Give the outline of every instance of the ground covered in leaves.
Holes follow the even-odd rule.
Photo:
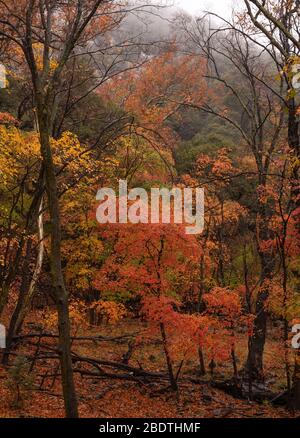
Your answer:
[[[146,382],[142,380],[132,381],[122,378],[100,378],[92,376],[82,376],[78,371],[75,375],[81,417],[104,418],[131,418],[135,417],[146,418],[256,418],[264,417],[271,418],[288,418],[294,415],[282,407],[275,407],[270,402],[257,403],[235,398],[213,387],[211,375],[199,378],[197,374],[197,357],[187,360],[184,367],[178,395],[167,390],[167,382],[164,378]],[[29,388],[19,388],[6,367],[0,367],[0,417],[64,417],[64,411],[60,380],[57,367],[57,361],[40,358],[30,373],[31,377]],[[135,320],[128,320],[113,326],[105,326],[78,333],[78,336],[101,336],[108,338],[122,337],[118,341],[77,341],[73,343],[73,351],[82,356],[117,362],[121,362],[128,350],[129,338],[122,338],[125,334],[137,334],[144,328],[143,324]],[[142,344],[134,351],[129,361],[130,366],[157,373],[165,373],[164,355],[158,338],[151,343]],[[275,334],[274,339],[267,344],[266,359],[266,378],[273,390],[278,391],[284,389],[284,370],[282,361],[274,361],[278,350]],[[11,356],[11,362],[16,357],[33,355],[37,352],[36,340],[22,342],[15,353],[19,356]],[[214,377],[219,381],[224,380],[231,375],[230,363],[217,364]],[[239,365],[243,363],[246,351],[245,336],[241,336],[239,348]],[[55,339],[50,339],[45,341],[49,348],[55,348]],[[20,400],[16,404],[16,399],[19,389],[21,393]],[[82,369],[92,369],[84,365]],[[44,349],[40,347],[40,356]]]

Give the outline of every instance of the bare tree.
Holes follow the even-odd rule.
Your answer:
[[[289,145],[297,158],[296,163],[293,167],[293,183],[292,195],[295,205],[299,207],[300,198],[299,195],[299,167],[300,145],[300,120],[297,111],[299,107],[299,97],[293,89],[293,74],[292,69],[294,64],[300,64],[300,0],[295,0],[291,1],[279,0],[275,5],[272,1],[244,0],[247,9],[247,13],[255,29],[250,33],[250,37],[255,38],[255,35],[263,36],[267,43],[262,43],[265,47],[272,55],[272,59],[278,70],[281,73],[286,85],[284,98],[288,113],[288,139]],[[293,381],[293,403],[295,408],[300,409],[300,350],[296,355],[294,376]],[[298,278],[298,292],[300,287],[300,282]]]
[[[224,26],[213,29],[208,23],[207,16],[190,23],[183,20],[182,25],[184,32],[189,38],[191,50],[197,50],[199,55],[207,58],[208,65],[207,80],[211,87],[218,87],[219,92],[223,97],[230,96],[233,101],[231,108],[224,105],[224,99],[213,98],[199,109],[224,121],[233,128],[253,157],[256,164],[256,188],[266,188],[269,180],[272,158],[281,139],[284,123],[284,102],[281,96],[283,84],[283,78],[277,87],[276,92],[270,89],[270,79],[273,73],[268,66],[269,57],[257,49],[247,36],[237,30],[226,21]],[[261,249],[261,242],[266,241],[272,238],[271,228],[269,222],[272,215],[272,209],[257,197],[256,202],[253,206],[258,231],[255,235],[257,239],[257,249],[260,261],[260,277],[255,308],[254,333],[249,340],[249,351],[246,367],[251,379],[263,379],[263,356],[266,338],[267,322],[267,312],[265,308],[265,304],[269,294],[268,282],[273,276],[275,265],[275,255]]]

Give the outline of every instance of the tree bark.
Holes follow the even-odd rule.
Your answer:
[[[261,267],[260,289],[256,300],[253,333],[248,342],[248,356],[246,365],[246,369],[249,375],[249,379],[264,381],[263,366],[263,359],[267,328],[267,311],[265,307],[269,294],[269,286],[266,282],[271,279],[274,270],[275,260],[274,256],[272,252],[262,250],[260,247],[261,242],[268,241],[271,237],[270,231],[268,225],[269,220],[266,205],[260,203],[259,207],[258,224],[259,229],[257,239],[258,251],[260,259]]]
[[[26,255],[27,264],[23,266],[23,276],[18,299],[17,304],[11,317],[8,332],[6,350],[2,361],[5,366],[8,362],[9,356],[13,343],[13,338],[20,333],[26,315],[31,305],[36,288],[36,284],[39,278],[42,267],[44,251],[44,246],[43,217],[42,213],[43,207],[42,199],[39,206],[38,225],[38,252],[35,269],[31,279],[31,281],[27,281],[29,274],[29,257]]]
[[[175,391],[179,390],[178,389],[178,385],[174,374],[172,363],[167,344],[167,340],[164,323],[160,323],[160,329],[162,337],[164,350],[166,358],[170,383],[171,388]]]
[[[22,266],[23,275],[22,278],[20,289],[18,302],[15,310],[12,316],[9,327],[7,335],[6,344],[6,348],[3,354],[2,361],[3,366],[8,364],[9,356],[13,341],[14,333],[13,327],[16,320],[16,311],[18,311],[20,303],[22,303],[25,295],[28,288],[28,285],[30,281],[30,274],[29,270],[30,264],[30,260],[32,248],[32,239],[28,239],[26,246],[26,252]]]
[[[256,303],[256,314],[254,322],[253,335],[249,338],[248,347],[248,355],[246,368],[249,374],[249,378],[256,380],[263,380],[263,359],[266,336],[267,326],[267,314],[265,310],[265,303],[269,295],[267,290],[260,293]]]
[[[48,106],[47,102],[37,101],[37,111],[39,126],[41,147],[41,151],[45,172],[46,189],[48,200],[48,204],[51,226],[51,255],[50,259],[52,279],[52,285],[56,299],[56,303],[58,315],[59,343],[59,350],[62,379],[63,392],[65,405],[66,417],[70,418],[74,418],[78,417],[78,407],[73,374],[71,354],[70,327],[70,323],[68,305],[68,295],[65,286],[62,269],[61,254],[61,225],[58,194],[57,183],[50,142],[51,128],[51,118],[48,112]]]
[[[43,217],[42,213],[43,209],[43,200],[41,200],[39,209],[38,224],[38,252],[37,257],[36,264],[29,287],[24,299],[17,316],[15,325],[13,335],[17,335],[21,330],[26,314],[31,305],[34,295],[36,287],[37,282],[41,273],[44,255],[44,240]]]

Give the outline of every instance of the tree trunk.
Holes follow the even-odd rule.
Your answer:
[[[256,301],[253,334],[249,339],[248,346],[248,355],[246,367],[250,379],[262,381],[264,380],[263,366],[263,359],[267,327],[267,312],[265,308],[266,302],[269,296],[269,285],[265,283],[272,278],[275,264],[273,253],[269,250],[265,251],[259,247],[261,243],[267,241],[272,237],[268,226],[269,220],[267,209],[267,205],[261,204],[259,206],[258,226],[259,228],[257,239],[259,257],[260,257],[261,268],[260,289]]]
[[[174,373],[172,363],[167,344],[167,340],[164,323],[160,323],[160,329],[162,337],[164,350],[166,358],[170,383],[171,388],[175,391],[177,391],[178,387],[176,379]]]
[[[199,364],[199,372],[200,376],[204,376],[206,375],[206,371],[204,357],[203,351],[201,347],[198,348]]]
[[[68,295],[65,286],[62,269],[61,256],[61,227],[59,205],[57,183],[50,142],[51,128],[51,119],[48,112],[48,102],[38,102],[37,109],[40,135],[41,149],[45,173],[46,187],[51,225],[51,255],[50,259],[52,278],[52,285],[56,301],[58,316],[59,342],[60,361],[62,378],[63,393],[64,397],[66,417],[70,418],[74,418],[78,417],[78,409],[73,374],[71,355],[70,328],[70,324],[68,304]]]
[[[10,351],[12,347],[14,332],[14,328],[16,320],[16,317],[22,302],[23,302],[26,291],[28,289],[28,285],[30,281],[30,270],[29,272],[30,264],[30,260],[32,248],[32,239],[28,239],[26,247],[26,252],[22,268],[23,273],[22,278],[20,289],[18,302],[15,310],[13,313],[10,323],[7,335],[6,344],[6,348],[3,355],[2,362],[3,365],[7,365],[8,363]]]
[[[41,200],[39,209],[38,224],[38,252],[35,269],[27,292],[24,299],[17,316],[14,329],[14,335],[17,335],[21,330],[26,314],[30,307],[33,299],[36,288],[37,283],[42,269],[43,260],[44,256],[44,240],[43,217],[42,213],[43,209],[43,200]]]
[[[254,322],[253,335],[249,338],[248,347],[247,370],[250,375],[251,373],[251,379],[258,380],[263,380],[263,358],[265,342],[266,338],[267,322],[267,314],[265,310],[265,303],[269,295],[267,289],[259,294],[256,304],[256,314]]]
[[[36,286],[42,267],[44,251],[44,245],[43,218],[42,213],[43,207],[43,203],[41,199],[39,210],[38,223],[38,237],[39,241],[38,246],[38,252],[36,264],[34,272],[30,281],[28,280],[29,274],[29,256],[26,252],[26,258],[23,267],[23,274],[18,301],[11,318],[8,331],[6,351],[3,357],[3,364],[5,365],[8,363],[9,355],[13,342],[13,338],[21,331],[24,320],[29,309],[35,292]],[[27,246],[27,253],[28,251],[28,244]]]
[[[7,281],[4,281],[1,288],[0,303],[0,317],[1,317],[8,300],[10,286]]]
[[[295,101],[295,98],[293,98],[289,100],[288,105],[288,109],[289,113],[288,118],[288,141],[290,148],[294,150],[295,155],[298,156],[300,155],[299,144],[300,146],[299,137],[299,125],[300,127],[299,117],[297,114],[297,109],[298,107]]]
[[[10,265],[8,268],[8,274],[3,278],[1,278],[1,283],[0,304],[0,319],[7,303],[9,295],[10,288],[18,273],[21,258],[25,242],[24,236],[22,237],[18,244],[18,248],[15,257],[10,261]]]

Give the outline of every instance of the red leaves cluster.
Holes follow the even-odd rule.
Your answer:
[[[0,112],[0,125],[13,126],[18,126],[19,124],[18,120],[12,115],[10,113],[4,112]]]
[[[194,235],[185,235],[185,229],[183,225],[117,224],[115,225],[107,225],[101,229],[110,247],[110,253],[104,262],[94,281],[95,287],[100,290],[107,289],[111,291],[120,293],[130,291],[143,296],[152,295],[158,297],[170,293],[174,296],[178,293],[182,296],[185,288],[193,287],[197,265],[201,250]],[[181,281],[184,276],[185,282]]]

